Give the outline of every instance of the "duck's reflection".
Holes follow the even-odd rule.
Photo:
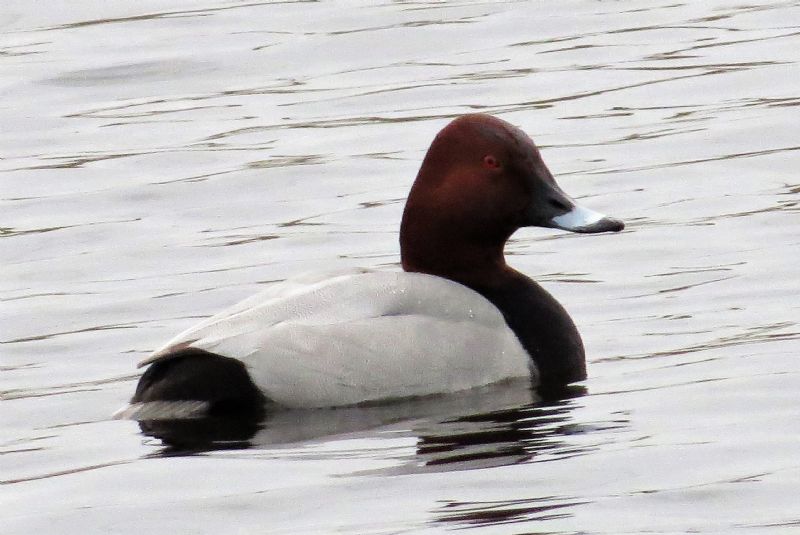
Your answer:
[[[570,423],[570,413],[575,404],[573,399],[586,393],[582,387],[574,387],[545,395],[531,390],[528,381],[521,380],[455,394],[398,401],[369,406],[311,410],[270,410],[260,419],[205,418],[201,419],[146,421],[139,422],[143,433],[161,440],[165,447],[157,455],[183,455],[221,449],[261,448],[345,436],[367,431],[373,432],[392,427],[392,437],[415,436],[418,443],[412,465],[417,470],[441,470],[479,468],[525,462],[534,456],[557,449],[573,455],[575,450],[565,450],[559,437],[574,432]]]
[[[454,524],[457,528],[475,527],[487,525],[509,524],[536,521],[552,520],[570,517],[569,509],[588,502],[574,497],[556,496],[488,502],[450,502],[434,510],[434,524]]]

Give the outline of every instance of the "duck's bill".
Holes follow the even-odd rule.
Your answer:
[[[619,232],[624,229],[624,224],[621,220],[607,216],[579,205],[575,204],[571,210],[561,215],[552,218],[549,222],[551,227],[573,232],[583,233]]]

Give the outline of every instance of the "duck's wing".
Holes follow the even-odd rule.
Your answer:
[[[213,332],[251,317],[252,312],[260,317],[264,314],[257,309],[266,309],[273,303],[289,299],[296,295],[313,292],[319,287],[325,286],[353,276],[373,272],[364,268],[344,268],[344,269],[303,273],[270,285],[261,291],[211,316],[180,333],[138,363],[137,367],[141,368],[157,361],[171,357],[176,351],[188,347],[201,347],[193,343]],[[273,311],[280,315],[280,306]]]
[[[237,359],[243,362],[256,385],[272,400],[286,406],[307,407],[351,404],[370,400],[423,395],[461,390],[529,374],[530,359],[496,307],[471,289],[443,278],[415,273],[358,271],[301,284],[293,282],[282,290],[264,292],[184,332],[146,360],[145,364],[168,358],[172,352],[190,347]]]

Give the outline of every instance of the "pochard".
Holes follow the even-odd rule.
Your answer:
[[[538,226],[589,234],[623,230],[624,223],[580,206],[559,188],[530,137],[513,125],[492,116],[471,113],[453,120],[434,138],[408,196],[400,228],[401,272],[357,269],[292,277],[184,331],[139,364],[149,367],[141,378],[130,405],[117,413],[117,417],[143,420],[186,415],[258,412],[267,404],[295,408],[327,407],[461,391],[517,377],[530,377],[532,386],[548,389],[586,379],[585,355],[581,338],[569,315],[553,296],[531,279],[506,264],[503,245],[519,227]]]

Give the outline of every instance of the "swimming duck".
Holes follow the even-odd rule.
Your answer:
[[[118,412],[117,417],[143,419],[164,415],[258,411],[266,404],[297,408],[327,407],[460,391],[518,377],[530,377],[533,385],[548,389],[586,379],[585,355],[580,335],[566,310],[536,282],[507,265],[503,254],[506,241],[519,227],[536,226],[586,233],[623,230],[623,222],[580,206],[559,188],[531,138],[508,122],[482,113],[459,116],[438,133],[427,152],[407,200],[400,228],[401,272],[360,269],[301,275],[277,284],[182,332],[139,364],[147,366],[129,406]]]

